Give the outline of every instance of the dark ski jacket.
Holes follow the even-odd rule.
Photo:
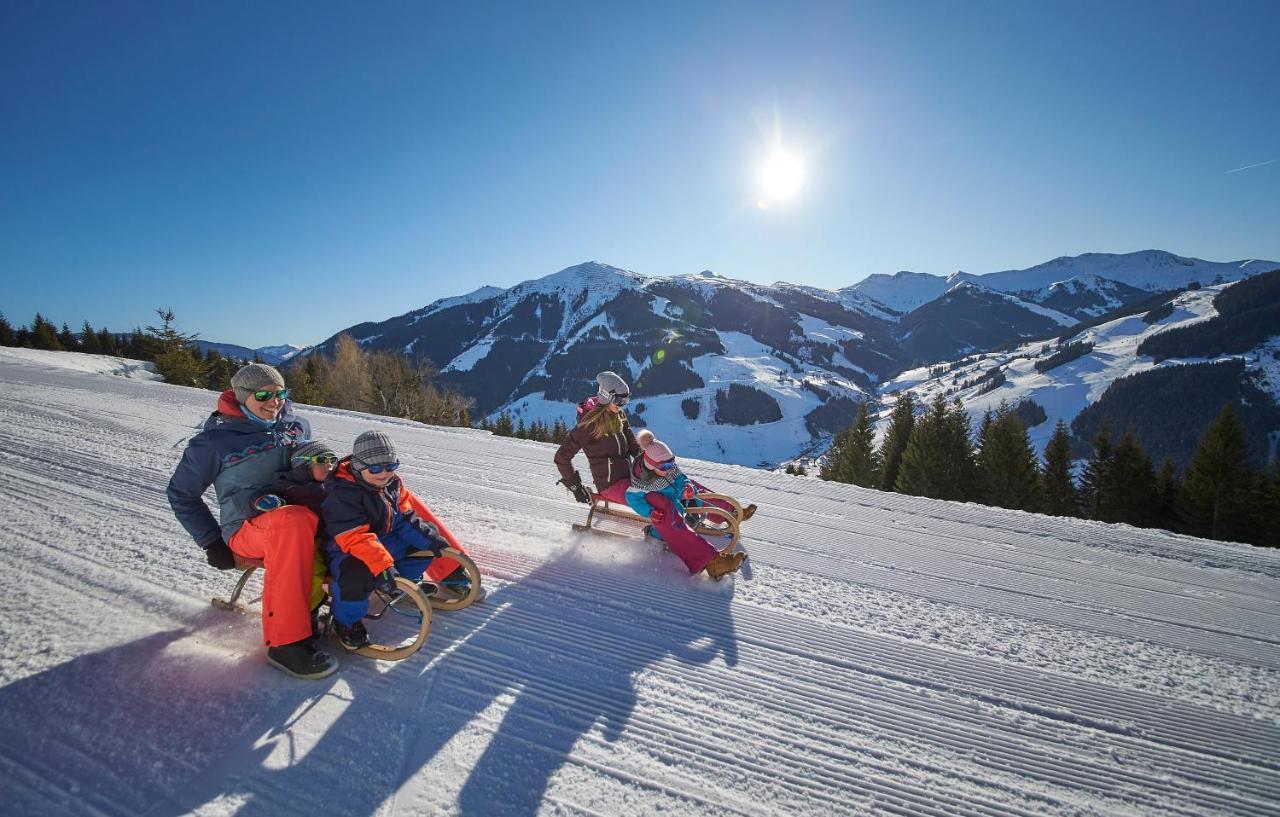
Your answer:
[[[394,560],[378,537],[390,533],[398,522],[410,524],[438,547],[457,547],[457,542],[421,500],[408,489],[397,476],[381,489],[362,481],[352,470],[349,456],[340,460],[335,471],[327,482],[328,490],[322,506],[321,522],[341,551],[359,558],[374,575],[394,566]]]
[[[306,421],[292,415],[292,402],[286,401],[275,421],[268,422],[248,417],[236,400],[234,390],[227,390],[221,394],[216,410],[206,421],[202,430],[191,439],[168,485],[167,496],[176,518],[199,545],[205,549],[218,540],[229,541],[247,518],[257,515],[251,504],[280,473],[290,468],[290,453],[293,447],[310,439],[310,428]],[[203,499],[203,495],[210,485],[214,486],[219,514],[217,521]]]
[[[622,414],[622,427],[620,433],[592,439],[588,430],[580,424],[575,426],[556,453],[554,460],[563,480],[568,484],[573,481],[575,472],[572,463],[574,457],[580,450],[586,455],[594,484],[599,492],[621,479],[628,478],[632,458],[642,453],[626,417]],[[577,414],[579,422],[584,415],[596,406],[596,397],[590,397],[578,405]]]
[[[309,463],[302,463],[279,475],[257,495],[261,496],[271,494],[278,496],[290,505],[302,505],[313,511],[319,518],[322,513],[322,505],[327,493],[327,487],[332,481],[332,475],[324,481],[317,481],[312,477]],[[323,535],[323,525],[317,535]]]

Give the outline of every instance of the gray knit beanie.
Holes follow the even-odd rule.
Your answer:
[[[296,447],[291,454],[290,461],[292,465],[297,465],[310,462],[312,458],[324,456],[336,456],[335,452],[325,443],[318,441],[309,441]]]
[[[624,404],[629,396],[629,388],[626,382],[618,375],[611,371],[603,371],[598,374],[596,378],[598,386],[598,400],[601,404],[615,402],[615,397],[622,398],[619,404]]]
[[[263,363],[250,363],[238,370],[231,378],[231,385],[235,392],[237,402],[244,404],[255,391],[274,387],[282,390],[285,386],[284,379],[278,370],[271,366]]]
[[[397,462],[398,458],[394,443],[388,435],[382,432],[368,431],[359,435],[353,443],[352,454],[352,467],[357,470],[362,470],[371,465],[384,465]]]

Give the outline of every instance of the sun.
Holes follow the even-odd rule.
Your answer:
[[[804,165],[798,157],[780,148],[775,148],[768,156],[757,172],[758,199],[757,206],[764,209],[776,204],[784,204],[794,199],[803,185],[805,174]]]

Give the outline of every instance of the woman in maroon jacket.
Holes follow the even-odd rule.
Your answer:
[[[571,491],[577,501],[588,505],[591,501],[591,493],[582,483],[581,477],[571,464],[579,450],[586,454],[596,492],[610,500],[625,505],[625,493],[630,481],[631,458],[639,455],[641,451],[623,410],[630,396],[626,382],[612,371],[597,374],[598,393],[577,405],[578,422],[555,455],[555,462],[561,475],[561,482]]]

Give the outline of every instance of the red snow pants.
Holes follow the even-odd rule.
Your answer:
[[[665,519],[654,527],[670,550],[684,562],[691,575],[699,573],[719,553],[718,549],[701,536],[690,529],[685,523],[682,512],[672,504],[668,497],[658,492],[648,492],[645,497],[651,506],[665,512]]]
[[[264,564],[263,616],[262,621],[264,640],[268,647],[293,643],[311,637],[310,604],[312,589],[312,575],[318,518],[312,511],[301,505],[288,505],[247,520],[227,543],[234,553],[243,557],[262,560]]]

